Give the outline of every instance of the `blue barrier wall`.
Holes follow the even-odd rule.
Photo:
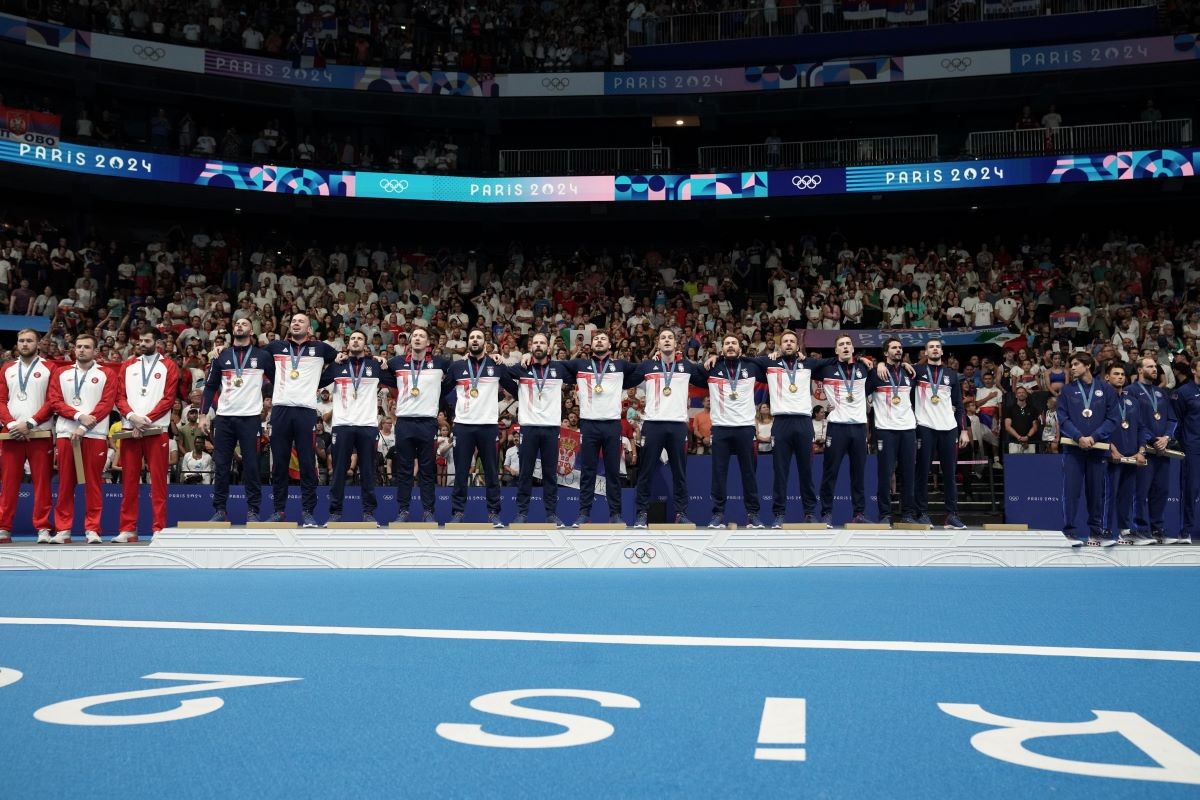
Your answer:
[[[969,23],[772,37],[674,45],[630,47],[632,69],[663,67],[687,68],[702,64],[712,66],[799,62],[862,55],[908,55],[946,50],[950,41],[955,51],[1081,41],[1090,38],[1119,38],[1149,34],[1155,30],[1157,11],[1153,6],[1100,13],[1064,15]]]
[[[173,484],[169,486],[168,525],[174,525],[181,520],[203,520],[212,516],[211,487]],[[711,513],[711,456],[693,456],[688,458],[689,516],[698,523],[707,523]],[[106,484],[102,524],[104,534],[116,534],[122,493],[119,485]],[[31,534],[32,486],[22,483],[13,532],[18,535]],[[843,465],[835,493],[835,522],[846,522],[851,515],[847,460]],[[735,465],[731,469],[727,513],[734,523],[745,519],[741,484]],[[770,513],[773,472],[770,457],[759,457],[757,473],[764,512]],[[384,521],[394,519],[398,509],[393,486],[378,490],[379,508],[376,516]],[[467,520],[481,520],[487,518],[483,488],[471,488],[468,493]],[[569,521],[578,513],[578,490],[562,488],[559,492],[559,515]],[[244,521],[246,509],[244,489],[235,485],[231,490],[228,510],[235,524]],[[789,486],[788,516],[790,521],[798,521],[804,512],[794,471]],[[359,487],[347,487],[343,512],[346,519],[354,520],[361,512]],[[664,501],[669,493],[669,471],[663,465],[652,484],[652,501]],[[868,461],[866,488],[868,517],[875,518],[875,464],[872,456]],[[141,486],[139,533],[148,534],[150,523],[149,486]],[[437,487],[437,514],[443,522],[450,514],[450,487]],[[300,513],[299,487],[291,486],[287,508],[288,519],[297,520]],[[515,488],[507,487],[502,490],[504,517],[506,521],[515,513]],[[535,489],[529,521],[538,522],[544,519],[540,489]],[[625,517],[632,523],[634,510],[634,489],[623,489],[623,502]],[[328,487],[318,487],[318,519],[324,520],[328,507]],[[82,531],[83,487],[77,489],[75,531]],[[264,486],[263,514],[272,513],[270,486]],[[594,515],[605,513],[607,502],[602,496],[594,501]],[[814,472],[819,489],[821,461],[819,456],[814,459]]]
[[[1024,523],[1035,529],[1061,530],[1063,524],[1062,490],[1063,486],[1062,456],[1050,455],[1008,455],[1005,461],[1004,479],[1007,522]],[[1181,461],[1171,460],[1168,499],[1165,515],[1166,531],[1178,530],[1181,514],[1179,477]],[[1086,512],[1081,502],[1077,521],[1082,531],[1086,529]]]

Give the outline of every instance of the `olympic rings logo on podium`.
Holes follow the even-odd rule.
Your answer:
[[[810,189],[814,189],[822,183],[822,176],[818,174],[816,175],[794,175],[791,181],[795,188],[805,190]]]
[[[623,554],[626,560],[633,564],[647,564],[657,556],[656,548],[653,547],[631,546],[626,547]]]

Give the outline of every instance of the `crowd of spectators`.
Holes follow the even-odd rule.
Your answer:
[[[95,0],[5,0],[2,8],[17,14],[85,30],[293,61],[298,68],[322,68],[337,64],[402,69],[442,69],[475,74],[622,69],[631,62],[626,46],[812,33],[905,25],[882,17],[860,20],[843,18],[841,4],[832,0],[801,3],[788,0],[546,0],[537,3],[494,0],[301,0],[294,3],[251,0],[237,4],[191,0]],[[929,0],[928,21],[935,24],[982,20],[982,5],[954,0]],[[1200,6],[1193,0],[1172,0],[1163,6],[1162,22],[1175,32],[1200,28]],[[1023,6],[1015,15],[1025,16],[1039,13]],[[1060,10],[1074,10],[1070,4],[1059,4]]]
[[[593,332],[609,331],[617,358],[640,360],[652,356],[653,331],[666,324],[678,330],[686,358],[703,360],[729,331],[740,335],[748,355],[770,354],[785,329],[917,329],[1007,326],[1007,345],[952,351],[948,363],[961,372],[975,446],[995,457],[1014,437],[1005,423],[1014,405],[1040,422],[1033,450],[1052,451],[1053,404],[1066,379],[1067,355],[1081,347],[1101,360],[1153,358],[1161,365],[1168,388],[1180,379],[1174,369],[1200,356],[1200,241],[1179,241],[1165,232],[1142,238],[1116,231],[1094,240],[1059,241],[1014,235],[974,247],[953,240],[909,247],[854,243],[838,232],[780,242],[752,239],[720,245],[559,249],[516,242],[471,251],[464,245],[430,248],[381,242],[269,242],[241,232],[178,226],[139,241],[74,235],[49,220],[11,216],[0,230],[0,313],[44,317],[50,329],[42,344],[44,356],[67,359],[74,335],[86,331],[99,336],[101,360],[117,363],[130,356],[138,333],[152,326],[162,331],[164,355],[178,360],[189,386],[199,388],[212,358],[229,343],[232,320],[249,317],[261,345],[281,335],[294,312],[310,316],[315,337],[341,349],[350,331],[364,330],[373,353],[389,356],[401,352],[414,325],[427,327],[437,352],[462,358],[471,326],[484,327],[494,358],[515,364],[533,331],[551,334],[554,358],[587,357]],[[195,452],[197,389],[175,406],[176,462]],[[642,399],[631,389],[625,401],[628,470],[635,472]],[[698,397],[694,404],[692,452],[703,452],[711,435],[707,409]],[[515,398],[505,398],[501,411],[503,453],[518,417]],[[770,449],[770,408],[762,407],[757,428],[760,452]],[[568,391],[562,414],[567,428],[578,427],[577,402]],[[439,454],[449,449],[452,419],[443,417]],[[320,446],[323,478],[328,479],[328,447]],[[329,436],[327,412],[318,432],[321,443]],[[381,458],[388,451],[390,423],[381,439]],[[381,395],[380,416],[387,420],[390,404]],[[439,461],[444,481],[450,465]]]

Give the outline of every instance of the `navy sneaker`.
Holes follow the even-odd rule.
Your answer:
[[[968,527],[954,514],[948,514],[944,523],[944,528],[949,529],[953,529],[960,530],[965,529]]]
[[[408,510],[401,510],[396,517],[395,522],[402,524],[406,523],[410,520],[410,515]]]
[[[556,529],[564,529],[568,527],[567,524],[556,515],[550,515],[547,521],[548,523],[553,525]]]
[[[828,528],[833,528],[832,515],[833,514],[829,513],[823,515],[819,521]]]
[[[422,521],[428,523],[436,523],[436,518],[434,512],[431,510],[427,510],[423,512]]]
[[[523,513],[519,513],[515,515],[510,524],[514,525],[519,524],[523,524],[527,522],[527,514]]]
[[[281,511],[275,511],[268,519],[268,521],[274,523],[282,523],[286,522],[285,514]]]
[[[635,528],[641,529],[645,529],[648,527],[647,518],[648,515],[644,513],[637,514],[636,520],[633,526]]]
[[[723,515],[719,514],[714,514],[707,526],[708,528],[715,529],[725,528],[725,521]]]
[[[682,525],[695,525],[685,514],[681,513],[677,513],[675,519],[675,524]]]
[[[911,514],[904,514],[899,521],[903,524],[915,524],[916,520]]]
[[[771,524],[770,528],[774,530],[783,530],[783,525],[782,518],[778,518]]]
[[[765,526],[757,514],[749,514],[747,521],[747,528],[752,529],[764,529]]]
[[[930,518],[927,514],[922,514],[917,517],[915,521],[917,524],[928,525],[932,526],[932,522]]]
[[[581,528],[582,525],[587,523],[590,517],[580,514],[570,525],[569,527],[575,529]]]
[[[451,524],[464,522],[464,512],[454,512],[451,517],[447,522]]]
[[[855,524],[869,524],[869,521],[862,512],[854,515],[850,521],[850,523]]]
[[[814,524],[818,522],[818,520],[815,513],[809,512],[805,514],[804,521],[805,524]]]
[[[327,520],[327,524],[332,523],[336,523],[341,522],[342,518],[341,513],[329,513]]]
[[[502,521],[498,513],[489,513],[488,520],[493,529],[502,529],[507,526]]]
[[[362,519],[362,522],[367,526],[378,526],[378,523],[372,512],[364,512]]]
[[[882,527],[892,527],[892,520],[889,515],[885,515],[879,519],[878,524]]]
[[[252,522],[256,523],[260,521],[259,509],[249,509],[247,515],[247,524]]]
[[[301,523],[301,527],[306,528],[317,528],[321,527],[317,522],[314,516],[311,512],[306,511],[302,513]]]
[[[214,523],[225,522],[229,521],[228,515],[224,509],[214,510],[214,513],[208,521]]]

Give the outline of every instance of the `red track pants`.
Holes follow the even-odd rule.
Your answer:
[[[81,454],[86,478],[85,497],[86,504],[84,530],[101,532],[101,516],[103,499],[102,474],[107,456],[107,439],[83,438],[81,442]],[[77,482],[72,444],[69,437],[59,437],[57,443],[59,485],[54,517],[54,530],[59,531],[68,531],[72,529],[75,510],[75,489]]]
[[[167,481],[169,445],[167,434],[163,433],[148,437],[122,439],[120,450],[120,463],[122,471],[123,489],[119,527],[120,531],[137,532],[139,504],[139,485],[143,459],[148,466],[151,486],[152,514],[152,532],[156,533],[166,527],[167,495]]]
[[[0,457],[0,530],[12,531],[13,523],[26,460],[30,465],[34,499],[32,520],[35,530],[51,529],[51,479],[53,471],[53,438],[24,440],[5,440]]]

